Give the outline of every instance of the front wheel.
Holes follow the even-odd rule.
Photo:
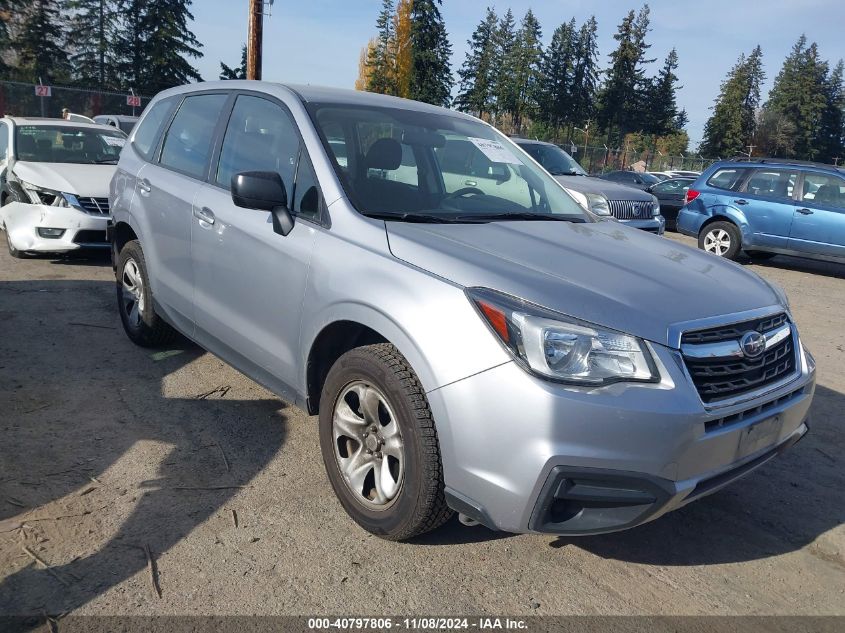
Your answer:
[[[699,248],[715,255],[729,259],[736,259],[741,250],[741,236],[737,227],[730,222],[720,221],[708,225],[700,232],[698,242]]]
[[[445,501],[442,467],[436,430],[425,394],[415,374],[399,351],[392,344],[384,343],[354,349],[341,356],[329,372],[321,396],[319,416],[319,431],[322,455],[330,482],[344,509],[365,530],[389,540],[405,540],[436,528],[449,519],[452,513]]]

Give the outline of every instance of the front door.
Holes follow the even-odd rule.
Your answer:
[[[319,199],[311,169],[292,118],[282,106],[267,98],[242,94],[237,97],[225,134],[216,171],[211,176],[211,184],[202,185],[195,200],[191,227],[196,337],[201,344],[284,396],[291,398],[298,385],[300,316],[309,265],[318,226],[309,212]],[[232,176],[243,171],[276,171],[281,175],[295,219],[294,229],[285,237],[274,233],[270,212],[236,207],[231,200],[230,187]]]
[[[795,207],[788,248],[797,252],[845,258],[845,179],[835,175],[816,172],[805,172],[801,198]]]

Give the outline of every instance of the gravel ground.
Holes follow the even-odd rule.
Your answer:
[[[819,384],[808,437],[782,457],[725,490],[645,526],[621,534],[575,539],[497,533],[452,523],[414,543],[396,544],[369,536],[349,520],[330,491],[319,453],[316,419],[283,402],[218,359],[186,343],[158,353],[134,347],[123,334],[116,314],[112,271],[106,260],[78,258],[15,260],[0,252],[0,615],[73,612],[83,614],[514,614],[845,614],[845,467],[842,415],[845,404],[845,267],[781,257],[750,268],[786,287],[805,342],[818,359]],[[154,558],[161,597],[150,584],[146,548]]]

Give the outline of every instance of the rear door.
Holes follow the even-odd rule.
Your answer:
[[[805,171],[803,179],[800,198],[796,203],[789,241],[789,248],[798,252],[839,257],[845,257],[845,178],[822,172]]]
[[[253,94],[239,94],[232,109],[219,152],[207,184],[201,186],[195,199],[191,228],[196,338],[201,344],[284,396],[292,398],[298,381],[300,361],[298,353],[300,318],[311,254],[324,211],[322,199],[308,156],[291,115],[276,100]],[[231,199],[230,186],[232,176],[243,171],[274,171],[279,173],[287,191],[288,205],[295,217],[294,229],[286,236],[277,235],[273,230],[270,212],[236,207]]]
[[[740,210],[745,217],[751,234],[749,245],[766,246],[776,248],[787,248],[794,211],[793,196],[797,194],[798,171],[793,168],[753,168],[741,190],[731,196],[727,195],[730,204]]]
[[[190,250],[190,238],[192,211],[194,199],[207,173],[212,148],[213,136],[220,114],[228,97],[228,93],[191,94],[183,99],[163,137],[158,159],[144,165],[138,175],[136,196],[133,207],[146,218],[148,224],[144,247],[148,255],[148,270],[156,298],[164,312],[182,331],[193,332],[193,274]]]

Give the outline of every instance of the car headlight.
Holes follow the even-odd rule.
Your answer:
[[[626,381],[641,382],[657,382],[660,378],[648,348],[642,340],[629,335],[576,320],[508,295],[484,288],[467,289],[468,295],[489,327],[522,367],[542,377],[571,384],[597,386]]]
[[[657,197],[653,195],[653,214],[652,212],[653,217],[657,217],[661,215],[661,209],[659,201]]]
[[[599,216],[612,217],[608,200],[603,194],[589,193],[584,193],[566,188],[567,192],[585,209]]]
[[[29,197],[32,204],[37,204],[68,208],[79,204],[75,196],[35,185],[23,181],[19,181],[22,187]]]

